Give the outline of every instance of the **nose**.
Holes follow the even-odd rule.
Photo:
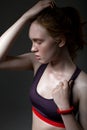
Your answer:
[[[31,52],[37,52],[38,51],[37,46],[33,43],[31,48]]]

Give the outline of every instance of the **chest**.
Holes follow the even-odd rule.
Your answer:
[[[49,119],[51,119],[58,122],[58,121],[61,122],[62,122],[62,118],[61,118],[60,114],[56,113],[57,107],[53,99],[52,94],[53,89],[58,85],[60,81],[64,81],[66,79],[68,82],[71,78],[71,74],[69,75],[60,74],[54,75],[52,72],[50,75],[46,69],[44,73],[41,72],[43,72],[41,68],[36,75],[33,82],[30,93],[30,98],[33,106],[38,109],[40,113],[47,117],[49,117]],[[77,105],[76,88],[74,84],[73,91],[73,95],[74,99],[73,101],[75,102],[73,102],[76,107],[77,107],[76,103]]]
[[[68,75],[59,75],[61,74],[54,76],[56,75],[44,73],[42,77],[40,79],[37,85],[36,90],[38,94],[42,97],[46,99],[53,99],[52,94],[53,91],[58,85],[62,80],[62,82],[66,79],[68,82],[70,78]],[[71,91],[72,91],[72,97],[71,97],[73,101],[74,104],[76,105],[78,101],[77,91],[76,88],[75,84],[74,84]]]
[[[65,79],[65,77],[61,75],[58,75],[56,76],[52,74],[44,73],[42,77],[40,79],[37,85],[37,86],[36,90],[38,94],[47,99],[52,99],[52,92],[61,81],[63,82]]]

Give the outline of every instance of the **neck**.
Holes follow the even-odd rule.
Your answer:
[[[60,54],[56,56],[56,58],[52,60],[49,64],[50,64],[51,68],[53,68],[53,70],[57,71],[61,71],[61,72],[65,70],[69,70],[69,68],[70,68],[74,69],[75,67],[75,65],[72,60],[67,50],[68,49],[63,49],[65,50],[62,50]]]

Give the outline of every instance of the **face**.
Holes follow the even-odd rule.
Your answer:
[[[58,55],[58,47],[56,42],[55,41],[49,34],[45,28],[36,22],[33,22],[30,27],[29,32],[29,38],[30,38],[32,42],[32,46],[31,51],[32,52],[35,54],[37,60],[42,63],[46,63],[50,62],[55,59]]]

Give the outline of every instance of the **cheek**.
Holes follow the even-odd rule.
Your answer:
[[[44,63],[52,62],[50,61],[53,60],[56,56],[56,50],[57,50],[55,46],[48,46],[50,47],[47,46],[45,47],[40,48],[39,55],[40,53],[41,59],[40,58],[39,62]]]
[[[57,48],[56,46],[52,44],[52,45],[47,46],[41,49],[43,50],[41,51],[42,53],[43,54],[47,57],[53,57],[51,56],[55,55]]]

